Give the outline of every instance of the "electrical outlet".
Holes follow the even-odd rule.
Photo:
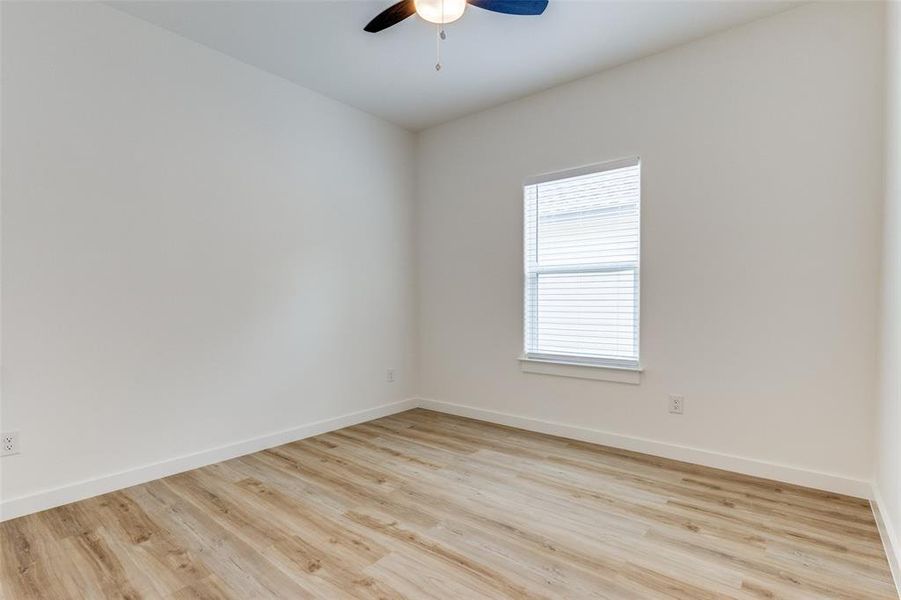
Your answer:
[[[669,412],[675,414],[683,414],[684,408],[684,397],[680,395],[669,395]]]
[[[395,369],[387,369],[386,372],[386,382],[391,383],[395,382]]]
[[[19,441],[19,432],[4,432],[2,435],[2,444],[0,444],[0,456],[5,456],[19,454],[20,450]]]

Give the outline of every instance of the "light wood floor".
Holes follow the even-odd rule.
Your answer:
[[[804,598],[895,598],[886,559],[866,501],[420,410],[415,410],[11,521],[1,525],[3,598],[194,598],[461,599],[504,598]]]

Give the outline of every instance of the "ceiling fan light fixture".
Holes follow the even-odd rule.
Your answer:
[[[416,12],[424,19],[432,23],[441,24],[446,24],[458,20],[463,14],[467,4],[467,0],[414,0]]]

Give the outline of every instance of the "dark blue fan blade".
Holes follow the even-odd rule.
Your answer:
[[[415,5],[414,0],[401,0],[383,11],[373,19],[364,27],[364,31],[372,33],[376,33],[394,25],[415,14]]]
[[[468,4],[490,11],[508,14],[519,15],[539,15],[543,13],[548,4],[548,0],[468,0]]]

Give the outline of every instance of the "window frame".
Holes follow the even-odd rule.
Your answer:
[[[623,378],[622,373],[628,371],[641,372],[640,334],[641,328],[641,269],[642,189],[641,160],[639,155],[540,175],[525,179],[522,184],[523,204],[523,336],[521,361],[523,370],[528,372],[637,383],[629,377]],[[635,262],[586,263],[562,266],[542,266],[528,264],[530,233],[527,228],[529,222],[528,215],[527,187],[537,184],[604,172],[634,166],[638,167],[638,230],[637,234],[638,254]],[[633,311],[635,325],[633,335],[635,360],[623,358],[553,354],[530,352],[528,347],[529,333],[537,330],[537,311],[529,311],[529,306],[534,303],[538,293],[538,279],[543,274],[617,273],[618,272],[635,272],[633,277],[635,301]],[[597,374],[597,370],[610,370],[611,378]]]

